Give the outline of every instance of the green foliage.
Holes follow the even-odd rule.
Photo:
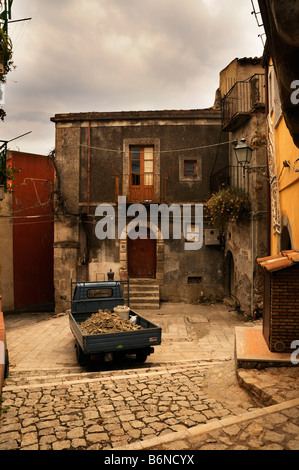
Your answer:
[[[221,190],[211,196],[207,203],[207,208],[210,214],[212,221],[222,227],[224,227],[229,220],[237,223],[248,216],[251,210],[251,202],[248,193],[241,189],[229,187]]]
[[[12,43],[8,35],[0,28],[0,62],[4,64],[5,72],[8,73],[14,66],[12,58],[13,54],[12,45]],[[4,76],[2,76],[0,80],[4,82],[5,80]]]
[[[15,186],[14,184],[15,176],[21,169],[17,169],[11,166],[5,166],[4,168],[0,164],[0,185],[4,185],[5,191],[6,192],[11,192],[14,190]]]

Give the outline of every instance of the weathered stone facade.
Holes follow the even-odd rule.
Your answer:
[[[264,72],[261,59],[255,58],[234,59],[230,65],[220,73],[220,82],[219,95],[222,99],[221,104],[224,115],[224,122],[223,129],[228,132],[230,136],[229,141],[236,142],[230,145],[229,156],[229,177],[225,184],[243,189],[249,193],[251,202],[251,212],[246,219],[238,223],[230,221],[225,232],[225,253],[226,293],[237,298],[241,310],[247,314],[252,315],[257,310],[261,311],[263,298],[263,278],[257,265],[256,258],[267,256],[268,250],[267,228],[268,220],[268,192],[269,186],[267,168],[267,128],[265,112],[265,105],[266,101]],[[246,138],[247,144],[253,149],[252,160],[249,166],[244,169],[238,164],[234,150],[236,143],[241,141],[242,138]]]
[[[116,235],[118,231],[118,196],[126,196],[128,208],[131,203],[130,186],[131,177],[130,152],[132,146],[146,147],[150,145],[154,152],[153,197],[151,201],[141,201],[150,212],[151,203],[172,205],[177,204],[182,211],[184,204],[192,205],[205,203],[210,190],[210,176],[214,168],[220,169],[228,164],[228,136],[221,130],[221,112],[213,108],[201,110],[63,114],[51,118],[56,125],[56,208],[54,258],[54,274],[56,311],[69,308],[70,294],[70,280],[103,280],[111,269],[115,274],[115,279],[125,279],[128,275],[128,239],[100,240],[95,235],[96,222],[95,211],[100,204],[108,203],[114,207],[116,215]],[[194,301],[202,297],[221,297],[223,293],[223,252],[219,243],[206,246],[205,242],[199,251],[184,251],[184,236],[180,240],[164,239],[161,233],[161,219],[154,229],[156,233],[155,258],[155,276],[147,282],[159,285],[161,300],[184,301]],[[204,229],[211,229],[207,219],[204,224]],[[173,228],[173,220],[170,216],[170,234]]]

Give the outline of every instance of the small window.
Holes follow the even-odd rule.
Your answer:
[[[197,177],[197,160],[185,160],[184,163],[184,176],[189,177]]]
[[[202,160],[201,156],[195,157],[188,156],[184,155],[179,155],[179,180],[182,182],[196,183],[197,182],[202,181]]]
[[[108,298],[112,297],[113,291],[112,289],[102,288],[104,289],[89,289],[87,293],[87,297],[90,298]]]

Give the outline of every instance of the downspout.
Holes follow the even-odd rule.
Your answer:
[[[267,175],[268,179],[267,190],[267,252],[269,257],[271,254],[271,212],[272,214],[271,207],[271,198],[270,177],[269,166],[268,145],[267,148]],[[266,60],[264,65],[265,73],[265,113],[267,118],[269,112],[269,92],[268,69],[268,60]],[[267,140],[270,138],[267,136]]]
[[[90,171],[91,149],[91,123],[89,120],[88,131],[88,146],[87,167],[87,211],[86,209],[87,214],[86,223],[88,224],[89,221],[90,207]],[[89,281],[89,247],[88,230],[88,226],[87,224],[86,229],[86,277],[88,283]]]
[[[87,170],[87,217],[89,217],[90,207],[90,168],[91,148],[91,123],[89,120],[88,137],[88,151]]]

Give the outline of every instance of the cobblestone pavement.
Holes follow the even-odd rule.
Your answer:
[[[220,306],[198,307],[184,306],[184,317],[172,315],[180,306],[168,306],[166,310],[145,315],[163,326],[164,338],[162,347],[143,365],[138,367],[134,361],[112,367],[108,365],[99,369],[79,368],[76,364],[72,337],[69,333],[68,320],[65,316],[51,318],[44,316],[7,318],[7,332],[11,364],[11,372],[3,390],[2,414],[0,420],[0,450],[88,450],[150,450],[263,449],[299,449],[299,405],[298,394],[299,368],[260,371],[238,370],[236,375],[234,356],[233,325],[243,323],[237,315]]]
[[[18,376],[15,382],[5,386],[3,407],[9,407],[7,412],[2,415],[0,445],[0,449],[37,449],[41,450],[56,449],[107,449],[173,433],[216,419],[238,414],[243,410],[234,404],[229,405],[208,397],[202,390],[205,375],[211,364],[185,362],[168,367],[159,367],[134,369],[120,372],[114,371],[60,375],[60,374],[35,377]]]

